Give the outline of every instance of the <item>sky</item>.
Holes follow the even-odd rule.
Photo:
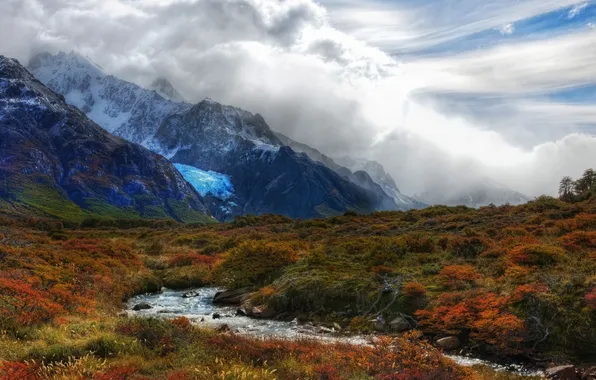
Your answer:
[[[596,0],[322,0],[318,2],[310,0],[1,0],[0,5],[0,53],[26,62],[33,54],[43,51],[76,51],[90,58],[111,74],[145,86],[159,76],[166,76],[185,98],[194,103],[205,97],[263,114],[271,128],[333,156],[347,155],[375,159],[385,166],[405,194],[455,191],[480,178],[489,177],[529,196],[555,195],[561,176],[577,176],[596,163]]]

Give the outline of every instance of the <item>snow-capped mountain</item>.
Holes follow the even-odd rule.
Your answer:
[[[198,194],[169,161],[141,146],[111,135],[90,120],[78,109],[67,104],[62,96],[50,90],[37,80],[15,60],[0,56],[0,156],[0,189],[2,209],[20,213],[30,213],[76,220],[89,216],[128,218],[171,218],[186,222],[212,221]],[[97,75],[100,69],[89,65],[92,75]],[[72,82],[65,85],[73,86]]]
[[[209,193],[206,199],[209,208],[218,219],[227,220],[237,215],[248,214],[278,213],[292,217],[307,218],[338,214],[350,209],[363,212],[385,209],[369,191],[352,183],[325,166],[319,164],[285,146],[272,131],[261,116],[207,99],[195,105],[173,102],[164,98],[154,91],[145,89],[107,74],[99,67],[80,55],[60,53],[56,55],[42,54],[30,60],[30,69],[44,83],[56,91],[62,93],[70,104],[78,107],[101,126],[117,135],[142,144],[152,150],[165,156],[174,163],[190,166],[205,172],[229,177],[234,193],[225,199],[215,193]],[[191,170],[185,170],[188,179],[196,183],[202,176]]]
[[[173,102],[164,98],[154,91],[144,89],[136,85],[106,74],[103,69],[86,58],[74,52],[67,54],[61,52],[56,55],[42,53],[32,58],[28,67],[37,79],[53,90],[63,95],[68,103],[80,109],[92,120],[109,132],[137,143],[143,143],[144,138],[152,136],[166,117],[174,113],[190,109],[192,105],[181,103]]]
[[[335,159],[336,162],[354,172],[363,171],[369,174],[373,181],[381,186],[384,192],[393,198],[398,205],[402,205],[407,208],[413,208],[418,209],[426,207],[428,206],[424,203],[409,196],[402,194],[394,180],[389,173],[387,173],[382,165],[378,162],[361,158],[356,158],[346,156]]]
[[[148,88],[157,92],[161,96],[165,99],[175,102],[185,102],[185,99],[183,97],[166,78],[162,77],[158,77]]]

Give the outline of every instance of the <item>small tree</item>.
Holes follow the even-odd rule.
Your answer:
[[[574,195],[575,185],[574,181],[573,180],[570,176],[564,176],[560,183],[559,192],[559,196],[561,200],[568,201],[572,200]]]

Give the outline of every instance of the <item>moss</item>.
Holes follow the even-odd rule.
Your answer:
[[[171,209],[172,213],[176,219],[184,223],[195,223],[206,224],[217,223],[217,221],[207,215],[195,210],[191,208],[188,199],[180,201],[173,199],[168,199],[167,202],[168,207]]]

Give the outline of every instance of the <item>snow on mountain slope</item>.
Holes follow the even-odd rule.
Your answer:
[[[227,199],[233,196],[234,192],[234,188],[229,176],[212,171],[204,171],[192,166],[181,164],[174,164],[174,165],[184,177],[197,191],[203,197],[209,194],[221,199]]]
[[[89,118],[110,132],[134,142],[141,143],[148,137],[152,136],[165,118],[173,113],[180,112],[190,109],[191,105],[184,103],[178,103],[165,99],[154,91],[144,89],[136,85],[106,74],[100,67],[81,55],[72,52],[68,54],[62,53],[55,55],[44,53],[35,56],[30,62],[28,68],[36,78],[53,90],[64,95],[67,102],[83,111]]]
[[[157,92],[161,96],[165,99],[175,102],[185,102],[185,100],[182,96],[173,86],[167,79],[163,77],[159,77],[150,85],[149,89]]]

